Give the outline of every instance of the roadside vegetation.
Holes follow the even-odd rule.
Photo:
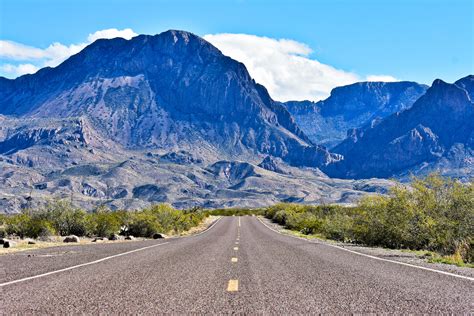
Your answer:
[[[291,204],[280,204],[267,208],[264,213],[267,217],[291,230],[297,231],[301,233],[339,241],[398,249],[427,250],[432,252],[431,262],[438,262],[472,266],[474,262],[474,188],[473,183],[462,183],[433,174],[423,179],[414,178],[409,188],[400,184],[394,187],[388,196],[365,196],[355,207],[346,207],[334,205],[314,206]]]
[[[229,208],[225,209],[217,209],[209,210],[205,211],[210,215],[217,216],[239,216],[258,215],[264,215],[265,209],[263,208],[255,208],[251,209],[247,208]]]
[[[107,237],[117,234],[139,237],[150,237],[158,233],[181,233],[199,225],[208,216],[230,216],[263,215],[297,234],[358,244],[416,251],[423,251],[430,262],[449,263],[464,266],[474,267],[474,186],[472,182],[463,183],[434,174],[422,179],[415,177],[409,187],[398,183],[386,196],[374,195],[364,197],[354,206],[348,207],[337,205],[308,205],[281,203],[270,207],[253,209],[237,208],[206,210],[195,208],[187,210],[177,210],[166,204],[158,204],[139,211],[112,211],[103,206],[89,213],[72,205],[66,200],[58,200],[52,201],[39,210],[29,211],[14,215],[0,215],[0,238],[13,235],[23,238],[45,238],[56,235],[65,236],[71,235],[93,237]]]
[[[0,217],[0,238],[9,235],[13,235],[23,238],[46,238],[54,235],[67,236],[71,235],[93,237],[108,237],[115,234],[128,235],[136,237],[150,237],[158,233],[180,233],[200,224],[208,214],[197,209],[185,210],[177,210],[166,204],[160,204],[138,211],[112,211],[102,206],[91,212],[75,207],[67,200],[50,201],[45,207],[38,210],[25,212],[18,214]]]

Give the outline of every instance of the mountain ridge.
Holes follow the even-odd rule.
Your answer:
[[[285,108],[271,98],[266,89],[251,78],[243,64],[224,55],[208,42],[191,33],[171,30],[153,36],[140,35],[129,40],[122,39],[98,40],[57,67],[46,69],[34,75],[20,77],[7,87],[0,102],[0,114],[24,117],[58,117],[89,116],[96,127],[107,132],[110,137],[126,147],[173,148],[184,146],[191,150],[194,142],[200,143],[204,142],[216,149],[216,156],[221,152],[232,152],[236,155],[262,153],[281,157],[291,164],[316,166],[338,159],[338,155],[332,155],[322,147],[315,146],[299,128]],[[226,143],[228,139],[233,139],[231,146]],[[220,136],[225,135],[226,141]]]
[[[328,98],[317,102],[305,101],[292,101],[284,103],[287,108],[294,117],[296,122],[310,138],[314,142],[332,148],[345,139],[349,130],[362,127],[367,124],[384,118],[393,113],[407,109],[422,95],[426,92],[428,86],[409,81],[401,81],[399,82],[361,82],[334,88]]]
[[[344,156],[344,160],[329,167],[325,170],[329,175],[339,177],[363,178],[375,176],[384,177],[396,176],[399,172],[404,172],[421,164],[431,163],[435,166],[437,161],[446,156],[455,147],[462,145],[465,151],[466,167],[470,170],[467,175],[472,173],[471,153],[474,143],[474,104],[470,98],[471,91],[465,89],[457,83],[449,84],[437,78],[426,93],[415,102],[412,107],[404,111],[392,114],[374,126],[366,126],[352,131],[352,135],[332,150]],[[469,76],[461,79],[468,88],[474,77]]]

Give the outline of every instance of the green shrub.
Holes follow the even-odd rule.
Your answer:
[[[158,223],[155,216],[149,212],[136,212],[131,215],[126,232],[127,234],[132,235],[136,237],[152,237],[154,233],[162,232],[162,228]]]
[[[107,237],[113,234],[119,233],[122,223],[123,218],[122,218],[120,213],[116,213],[112,212],[107,208],[102,206],[96,209],[93,213],[89,214],[87,220],[88,226],[88,230],[91,235],[101,237]]]
[[[277,204],[264,210],[265,216],[286,227],[307,234],[320,234],[330,239],[360,243],[371,246],[380,246],[392,248],[405,248],[417,250],[423,249],[437,252],[446,257],[462,259],[466,262],[473,262],[474,226],[474,186],[471,182],[465,183],[441,177],[435,173],[423,179],[414,178],[409,186],[398,184],[390,192],[388,196],[364,196],[355,207],[343,207],[334,205],[312,206],[307,206],[292,204]]]
[[[48,237],[54,235],[56,233],[51,223],[48,221],[36,218],[33,217],[30,222],[28,229],[27,237],[35,238]]]
[[[67,235],[106,237],[118,233],[140,237],[150,237],[157,233],[182,232],[200,224],[205,217],[210,214],[197,208],[183,211],[177,210],[166,204],[159,204],[143,210],[133,212],[121,211],[113,212],[103,206],[97,208],[94,212],[88,213],[81,209],[75,208],[66,200],[55,200],[49,202],[42,208],[34,212],[30,211],[19,214],[1,217],[2,223],[0,229],[4,229],[6,234],[35,238],[49,236],[54,234]]]
[[[6,223],[6,233],[9,235],[15,235],[20,237],[21,238],[27,237],[29,235],[29,231],[31,218],[28,214],[22,214],[24,213],[20,214],[17,214],[7,218]]]

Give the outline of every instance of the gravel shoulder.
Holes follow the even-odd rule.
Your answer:
[[[381,258],[415,265],[470,277],[474,277],[474,269],[467,267],[460,267],[455,265],[438,263],[431,263],[428,261],[430,257],[426,255],[427,251],[414,251],[402,249],[390,249],[378,247],[371,247],[323,239],[310,235],[306,235],[287,229],[280,225],[260,215],[259,219],[265,224],[283,234],[307,240],[316,243],[321,243],[339,246],[350,250],[369,255]]]

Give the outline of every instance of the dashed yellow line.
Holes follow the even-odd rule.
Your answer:
[[[233,292],[238,291],[238,284],[239,284],[238,280],[229,280],[227,290],[229,292]]]
[[[238,249],[238,247],[234,247],[234,250],[237,251]]]
[[[240,243],[237,241],[234,243],[237,245]]]
[[[232,263],[234,263],[238,262],[238,258],[234,257],[232,257],[231,260]]]

